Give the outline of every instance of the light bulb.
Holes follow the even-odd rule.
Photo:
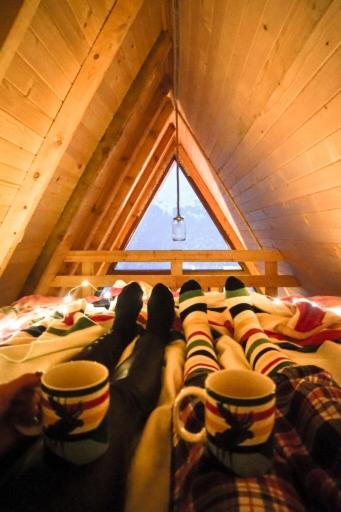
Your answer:
[[[173,217],[172,226],[172,240],[175,241],[185,241],[186,239],[186,229],[185,222],[183,217],[179,215],[177,215],[174,219]]]

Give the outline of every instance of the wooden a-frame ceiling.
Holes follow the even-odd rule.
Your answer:
[[[143,213],[175,154],[171,2],[167,0],[59,0],[24,0],[4,8],[3,43],[0,52],[0,140],[3,156],[0,163],[0,185],[7,199],[0,204],[1,226],[0,260],[2,303],[8,303],[21,295],[44,289],[43,277],[47,269],[57,272],[68,249],[115,249],[123,247]],[[275,201],[276,213],[267,210],[275,229],[272,240],[263,213],[262,200],[277,193],[277,177],[283,185],[282,167],[292,160],[296,169],[301,134],[289,136],[284,160],[279,144],[286,128],[284,112],[289,109],[291,134],[296,121],[303,131],[305,119],[325,125],[324,135],[309,131],[322,155],[324,147],[314,139],[327,140],[329,155],[336,138],[337,122],[329,108],[339,109],[338,81],[341,73],[331,74],[337,67],[339,0],[319,0],[313,8],[302,0],[275,2],[241,0],[234,2],[219,0],[198,2],[188,0],[180,3],[180,159],[186,173],[197,186],[222,230],[235,248],[257,248],[270,245],[287,251],[288,258],[307,283],[314,271],[307,268],[291,251],[293,240],[285,236],[283,220],[278,218],[282,204]],[[309,224],[311,216],[300,212],[294,191],[295,184],[288,183],[289,213],[297,212],[297,219],[288,217],[288,222]],[[312,91],[308,99],[305,87],[314,85],[314,68],[319,72],[317,88],[329,72],[328,91],[316,98]],[[302,93],[302,103],[314,98],[315,106],[299,118],[291,101],[299,102]],[[330,182],[329,200],[337,207],[338,183],[334,177]],[[327,261],[334,249],[324,242],[325,258],[317,257],[317,265]],[[340,271],[338,265],[330,271],[324,293]],[[271,165],[280,170],[266,186]],[[296,245],[305,252],[310,233]],[[338,161],[332,157],[315,171]],[[281,226],[281,239],[276,238],[276,225]],[[272,140],[270,130],[280,122]],[[253,199],[259,202],[256,210],[251,209]],[[254,177],[259,175],[262,180],[260,188]],[[322,281],[316,277],[315,292]],[[75,269],[71,264],[67,269],[71,274]]]

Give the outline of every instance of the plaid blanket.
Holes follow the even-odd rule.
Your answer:
[[[328,373],[315,366],[288,367],[275,377],[277,388],[277,406],[275,432],[274,465],[271,471],[260,477],[239,478],[217,464],[205,450],[201,444],[189,444],[173,435],[171,499],[171,508],[173,512],[267,511],[272,512],[306,511],[317,512],[327,511],[334,512],[341,511],[341,389],[333,380]],[[189,430],[199,430],[203,424],[203,406],[190,399],[183,403],[182,419]]]

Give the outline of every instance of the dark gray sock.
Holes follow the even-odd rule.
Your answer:
[[[124,346],[125,346],[134,338],[137,333],[136,323],[138,316],[143,304],[143,291],[138,283],[132,282],[124,287],[117,299],[117,302],[115,308],[115,319],[113,325],[112,330],[121,341]]]
[[[147,321],[146,332],[156,334],[167,343],[169,339],[169,333],[173,323],[175,314],[174,309],[174,299],[172,293],[167,287],[160,283],[159,283],[153,288],[147,307],[148,316]]]

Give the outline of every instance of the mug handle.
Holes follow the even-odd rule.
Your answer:
[[[204,426],[201,431],[196,433],[188,431],[185,427],[179,416],[180,408],[181,403],[186,396],[193,395],[198,397],[201,401],[205,403],[206,399],[206,394],[205,390],[199,387],[193,386],[188,386],[180,391],[176,398],[174,403],[173,414],[173,422],[175,426],[175,430],[180,437],[186,441],[194,443],[197,442],[204,442],[206,438],[206,431]]]

